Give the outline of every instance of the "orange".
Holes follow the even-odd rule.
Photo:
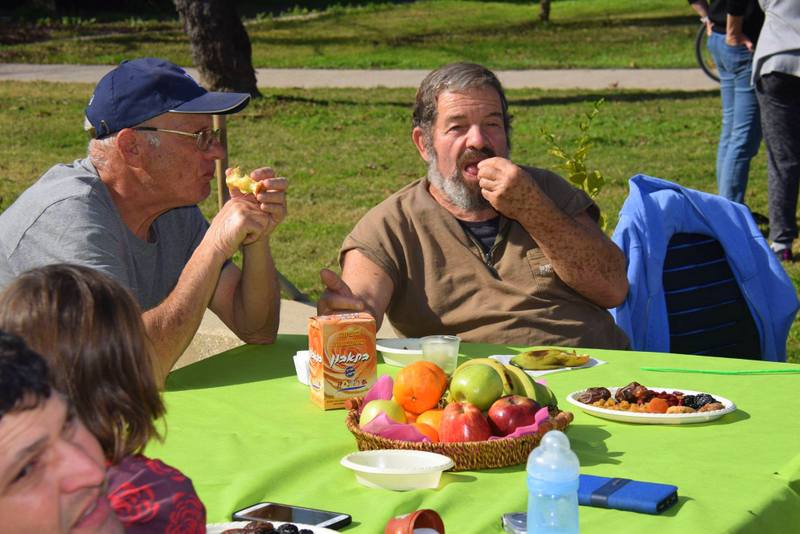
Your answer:
[[[441,368],[430,362],[422,361],[417,361],[404,368],[398,374],[393,385],[393,394],[396,401],[408,412],[419,414],[436,406],[446,388],[447,378]]]
[[[421,423],[413,423],[412,425],[422,434],[427,437],[433,442],[438,442],[439,440],[438,433],[436,429],[427,424]]]
[[[444,385],[446,386],[447,382],[447,376],[444,372],[439,366],[432,362],[422,360],[424,361],[413,362],[415,363],[411,365],[417,365],[430,368],[432,371],[441,373],[441,378]]]
[[[426,411],[421,414],[416,418],[416,422],[428,425],[434,428],[438,432],[440,425],[442,417],[443,411],[442,409],[432,409]]]

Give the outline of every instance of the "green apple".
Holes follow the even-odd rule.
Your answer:
[[[503,381],[495,369],[488,365],[482,364],[475,364],[456,371],[451,380],[449,398],[456,402],[467,402],[477,406],[480,410],[485,411],[499,398],[503,395]]]
[[[363,407],[358,424],[362,427],[383,412],[392,420],[398,423],[406,423],[406,418],[404,410],[400,405],[393,401],[376,399],[369,402]]]

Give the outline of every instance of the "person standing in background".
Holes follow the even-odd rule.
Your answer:
[[[800,3],[796,0],[759,0],[765,14],[765,20],[760,40],[756,49],[753,61],[753,78],[760,107],[761,122],[764,133],[768,164],[768,196],[771,248],[782,262],[793,261],[792,242],[799,236],[796,216],[800,175]]]
[[[759,37],[764,16],[756,0],[717,0],[712,2],[710,7],[706,0],[689,0],[690,5],[701,17],[701,21],[706,24],[708,35],[708,48],[719,71],[722,106],[722,123],[716,163],[716,176],[719,195],[735,202],[744,203],[751,159],[756,155],[761,138],[761,131],[757,99],[751,81],[753,51]]]

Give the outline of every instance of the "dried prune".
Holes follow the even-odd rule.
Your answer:
[[[688,406],[696,410],[698,410],[705,405],[710,403],[714,403],[719,402],[710,395],[703,393],[696,395],[685,395],[683,398],[683,405]]]
[[[591,387],[576,396],[576,401],[587,404],[592,404],[598,401],[603,400],[603,401],[608,400],[611,396],[610,391],[604,387]]]
[[[313,531],[312,531],[308,529],[301,529],[298,534],[313,534]]]
[[[299,534],[299,530],[297,526],[291,523],[286,523],[281,525],[277,528],[276,533],[281,534]]]

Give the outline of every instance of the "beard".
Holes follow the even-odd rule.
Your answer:
[[[468,149],[459,157],[453,173],[447,177],[443,176],[438,169],[438,159],[435,151],[431,147],[429,151],[431,158],[428,164],[427,178],[431,185],[437,188],[455,206],[466,211],[478,211],[491,208],[491,204],[482,196],[480,186],[476,183],[470,183],[466,181],[461,171],[464,162],[476,162],[495,156],[494,152],[488,148],[478,150]]]

